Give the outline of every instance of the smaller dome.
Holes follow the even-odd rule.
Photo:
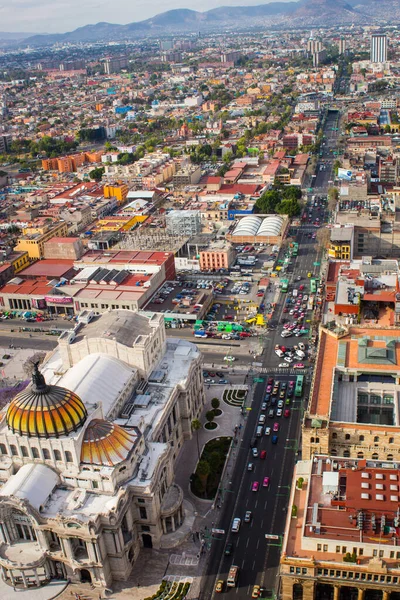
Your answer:
[[[93,419],[88,426],[85,432],[81,449],[81,462],[89,464],[108,466],[113,466],[125,460],[136,443],[137,435],[133,430],[129,431],[116,424],[100,419]]]

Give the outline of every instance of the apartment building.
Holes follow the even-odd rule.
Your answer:
[[[217,240],[217,241],[210,243],[206,250],[199,252],[200,260],[200,269],[203,271],[217,271],[221,269],[229,269],[229,268],[234,260],[234,252],[231,244],[223,240]]]
[[[44,244],[53,237],[65,237],[68,232],[68,226],[66,222],[52,223],[48,224],[44,222],[35,226],[34,223],[30,226],[23,229],[23,236],[19,238],[18,242],[14,249],[17,252],[27,252],[30,259],[39,259],[44,257]]]

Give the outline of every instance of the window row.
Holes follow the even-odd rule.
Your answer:
[[[52,460],[51,459],[50,451],[46,448],[41,449],[42,457],[40,454],[40,449],[31,446],[30,450],[33,458],[48,460]],[[20,448],[22,456],[29,458],[30,456],[28,447],[22,445]],[[58,449],[53,450],[54,458],[57,461],[62,461],[62,454]],[[6,446],[4,443],[0,443],[0,455],[8,455],[8,451]],[[10,446],[10,451],[12,456],[19,456],[18,448],[12,444]],[[68,451],[64,451],[66,462],[73,462],[72,452]]]
[[[326,577],[330,577],[360,580],[378,582],[390,584],[397,584],[400,578],[396,576],[382,575],[360,572],[345,571],[330,569],[326,569],[318,568],[317,571],[317,575]]]
[[[385,438],[383,441],[390,444],[394,443],[395,439],[394,437],[390,437],[386,440]],[[360,442],[364,442],[365,440],[365,436],[361,434],[358,438],[359,443]],[[379,443],[381,441],[380,440],[379,436],[374,436],[373,442],[375,443]],[[333,438],[331,439],[338,439],[338,434],[335,432],[333,432],[331,437]],[[349,440],[351,439],[351,435],[349,434],[345,434],[344,438],[345,440]]]

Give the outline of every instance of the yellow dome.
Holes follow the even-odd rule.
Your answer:
[[[65,436],[79,428],[85,421],[87,417],[87,410],[81,399],[74,393],[62,387],[47,385],[36,364],[32,377],[32,385],[27,389],[16,395],[9,405],[6,416],[7,425],[12,432],[31,437],[47,438]]]
[[[113,466],[125,460],[136,443],[137,435],[133,430],[129,431],[118,425],[101,419],[93,419],[88,426],[85,432],[81,450],[81,462],[91,464],[109,466]]]

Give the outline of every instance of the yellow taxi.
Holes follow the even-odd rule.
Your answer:
[[[251,598],[258,598],[260,595],[260,586],[258,585],[254,585]]]
[[[223,591],[224,584],[224,580],[218,580],[216,584],[215,591],[215,592],[220,593]]]
[[[307,275],[308,278],[311,278],[312,277],[312,273],[310,272],[308,272]]]

